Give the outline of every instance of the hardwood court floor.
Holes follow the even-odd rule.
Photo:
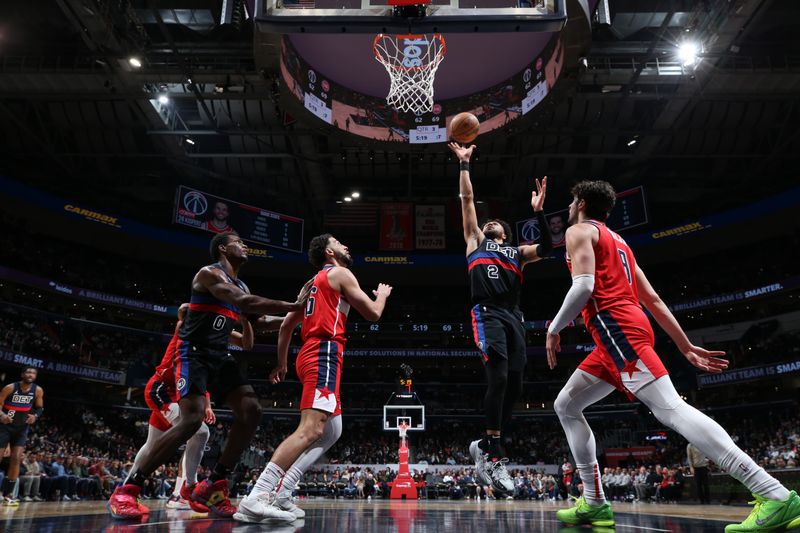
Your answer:
[[[615,531],[607,528],[569,528],[558,522],[554,511],[565,506],[564,502],[530,502],[526,501],[422,500],[417,502],[311,499],[298,502],[307,512],[306,518],[289,525],[242,524],[229,520],[211,519],[186,511],[165,510],[163,502],[144,502],[152,509],[149,517],[141,523],[111,520],[104,502],[23,503],[17,508],[0,507],[0,531],[9,533],[58,532],[148,533],[158,531],[198,533],[250,533],[261,531],[288,533],[420,533],[482,533],[498,531],[521,532],[559,532]],[[698,533],[723,531],[725,523],[741,521],[749,513],[750,507],[649,504],[615,504],[616,531],[623,533],[669,532]]]

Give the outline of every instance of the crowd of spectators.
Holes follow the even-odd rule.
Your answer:
[[[63,403],[47,409],[45,417],[32,427],[22,467],[19,496],[25,501],[105,498],[127,475],[138,447],[146,438],[147,418],[144,410],[111,408]],[[388,467],[366,468],[351,465],[390,465],[398,462],[396,434],[378,432],[355,419],[346,419],[342,437],[323,459],[323,464],[308,472],[299,488],[301,494],[340,497],[385,497],[394,475]],[[409,442],[415,479],[424,497],[470,498],[499,496],[476,483],[467,448],[475,430],[460,421],[440,422],[424,433],[412,435]],[[516,490],[510,496],[516,499],[561,499],[580,494],[580,479],[567,459],[568,451],[563,434],[558,426],[532,430],[526,428],[506,436],[506,446],[511,464],[543,465],[511,470]],[[676,436],[645,461],[629,461],[616,468],[606,468],[603,477],[604,490],[610,499],[625,501],[678,501],[682,495],[686,474],[685,442]],[[800,441],[800,419],[794,404],[777,424],[771,419],[750,416],[724,422],[737,442],[768,470],[796,468]],[[294,428],[294,419],[266,419],[233,473],[232,493],[242,495],[249,490],[275,448]],[[172,462],[156,471],[146,483],[143,498],[165,498],[172,492],[178,459],[177,455]],[[211,428],[211,435],[199,474],[201,480],[217,459],[227,437],[229,424],[221,421]],[[546,474],[543,469],[545,464],[560,465],[557,474]],[[4,474],[4,460],[0,465],[0,477]]]

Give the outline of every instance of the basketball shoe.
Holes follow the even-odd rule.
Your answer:
[[[481,481],[483,485],[493,485],[492,479],[488,471],[488,454],[481,449],[479,445],[481,441],[479,438],[478,440],[472,441],[469,447],[470,454],[475,464],[476,477]]]
[[[141,507],[145,507],[139,503],[138,499],[141,489],[138,485],[132,484],[119,485],[115,490],[106,504],[113,518],[122,519],[140,519],[143,515]]]
[[[293,522],[297,518],[294,513],[287,510],[282,510],[275,505],[276,496],[274,492],[269,493],[262,493],[255,495],[249,495],[240,502],[238,512],[232,516],[234,519],[241,522],[256,523],[265,523],[273,521],[284,522]]]
[[[164,506],[168,509],[182,510],[186,510],[191,509],[189,504],[182,496],[173,494],[170,497]]]
[[[561,521],[571,525],[586,524],[591,524],[592,526],[607,527],[614,526],[613,510],[607,502],[599,506],[595,506],[588,504],[583,496],[577,498],[570,496],[576,500],[575,506],[565,509],[557,510],[556,517]]]
[[[194,511],[200,513],[208,513],[209,511],[208,507],[192,499],[192,494],[198,483],[187,484],[185,480],[180,489],[180,495],[182,500]]]
[[[512,479],[509,474],[505,465],[508,461],[507,457],[498,460],[488,462],[487,466],[492,485],[495,490],[503,492],[510,495],[514,493],[514,484]]]
[[[791,491],[788,500],[770,500],[754,494],[755,500],[748,503],[755,505],[749,516],[742,523],[726,525],[725,533],[763,532],[777,530],[789,530],[800,527],[800,498],[795,491]]]
[[[192,492],[189,502],[192,509],[198,512],[204,512],[200,510],[204,505],[212,514],[224,518],[231,518],[237,511],[236,507],[231,503],[229,497],[228,484],[226,479],[221,479],[213,483],[206,479],[196,485]],[[199,502],[200,506],[196,506]]]
[[[277,494],[274,501],[274,505],[280,509],[291,513],[298,519],[304,518],[306,514],[304,510],[295,505],[291,496],[284,496],[280,494]]]

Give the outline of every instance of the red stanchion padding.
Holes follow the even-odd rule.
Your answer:
[[[399,469],[398,474],[393,482],[390,495],[391,499],[397,499],[416,500],[418,495],[416,483],[412,477],[408,466],[409,454],[409,450],[407,446],[404,431],[401,431],[401,441],[399,451]]]

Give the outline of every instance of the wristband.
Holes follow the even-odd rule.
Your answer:
[[[37,419],[41,417],[43,410],[43,408],[34,408],[31,410],[33,415],[36,416]]]
[[[460,169],[460,171],[465,171],[469,172],[470,170],[470,162],[468,161],[460,161],[459,163]]]

